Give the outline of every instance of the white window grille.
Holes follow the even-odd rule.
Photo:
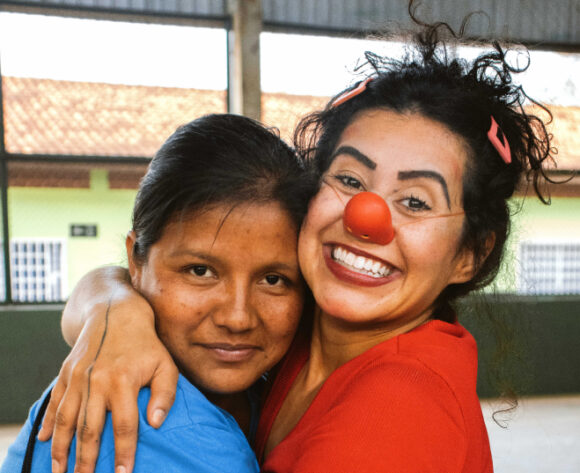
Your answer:
[[[51,302],[64,300],[66,288],[65,240],[61,239],[10,239],[11,261],[12,297],[14,301],[23,302]]]
[[[518,292],[524,294],[555,295],[580,294],[580,242],[521,242],[519,250],[519,257],[520,265],[518,277]]]

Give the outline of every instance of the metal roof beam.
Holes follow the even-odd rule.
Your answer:
[[[532,48],[573,50],[580,51],[580,0],[422,0],[417,10],[420,18],[426,21],[446,21],[456,30],[468,13],[479,12],[472,17],[467,33],[472,38],[498,38],[527,45]],[[405,0],[262,0],[263,22],[265,29],[295,33],[329,34],[343,36],[359,36],[374,32],[391,32],[411,25]],[[204,22],[223,27],[229,19],[227,0],[190,0],[186,2],[173,0],[0,0],[0,9],[18,11],[31,11],[48,14],[61,14],[78,16],[132,19],[138,21],[165,22]]]

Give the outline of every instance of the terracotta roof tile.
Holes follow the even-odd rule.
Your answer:
[[[226,112],[226,92],[221,91],[72,82],[25,78],[3,77],[6,150],[12,153],[35,154],[126,156],[152,156],[159,146],[178,126],[206,113]],[[262,98],[262,119],[265,124],[278,127],[283,138],[291,139],[293,129],[301,116],[323,106],[329,98],[321,97],[263,93]],[[558,149],[558,169],[580,169],[580,107],[550,106],[555,119],[548,129],[554,136],[554,144]]]
[[[288,141],[292,141],[293,132],[296,125],[301,117],[310,112],[317,110],[322,109],[330,97],[301,96],[297,95],[262,93],[262,122],[269,126],[273,126],[278,128],[282,137]]]
[[[3,77],[3,88],[6,141],[6,150],[13,153],[36,154],[61,154],[120,156],[152,156],[159,146],[178,126],[206,113],[226,111],[225,91],[216,91],[73,82],[23,78]]]
[[[548,126],[548,131],[554,135],[553,143],[559,152],[556,156],[557,168],[563,170],[569,170],[571,169],[580,170],[580,107],[549,106],[553,116],[553,123]]]

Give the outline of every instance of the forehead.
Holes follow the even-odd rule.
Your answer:
[[[351,146],[371,159],[376,165],[377,170],[386,168],[407,169],[431,169],[444,172],[447,176],[461,180],[467,157],[467,146],[461,137],[441,123],[415,112],[399,113],[383,109],[369,109],[356,115],[340,136],[335,150],[344,145]]]
[[[266,254],[263,250],[265,246],[277,245],[291,247],[292,240],[296,240],[297,230],[296,225],[286,210],[277,202],[269,203],[249,203],[233,204],[227,203],[214,205],[208,208],[176,215],[166,226],[159,242],[169,247],[196,247],[212,253],[242,251]]]

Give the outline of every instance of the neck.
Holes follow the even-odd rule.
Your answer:
[[[309,365],[309,371],[317,373],[316,377],[325,379],[336,369],[375,346],[385,341],[407,332],[425,323],[430,319],[431,311],[425,313],[409,322],[392,322],[370,323],[366,324],[346,322],[326,313],[318,308],[314,317]]]
[[[250,405],[246,391],[236,393],[226,394],[213,393],[209,392],[203,392],[209,401],[215,405],[225,410],[233,416],[242,430],[247,435],[249,430],[250,420]]]

